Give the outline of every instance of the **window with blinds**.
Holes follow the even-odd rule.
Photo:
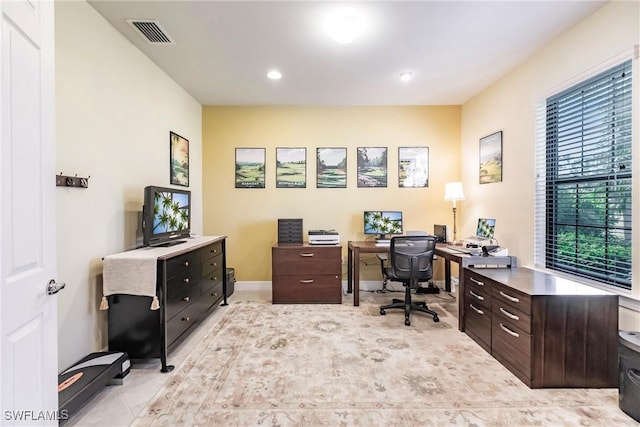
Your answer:
[[[632,99],[631,62],[630,60],[547,99],[545,140],[538,144],[538,159],[545,159],[538,163],[536,190],[537,202],[537,245],[538,258],[548,268],[588,278],[610,285],[631,289],[632,193]]]

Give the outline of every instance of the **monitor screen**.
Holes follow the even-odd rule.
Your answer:
[[[149,246],[162,245],[179,238],[188,237],[190,233],[190,191],[154,186],[149,186],[145,188],[145,204],[143,208],[143,234],[144,244]],[[174,243],[178,243],[177,239]]]
[[[385,235],[396,234],[403,234],[402,211],[364,211],[364,234],[376,234],[381,236],[381,238],[385,238]]]
[[[478,222],[476,236],[485,238],[494,239],[495,223],[496,219],[480,218],[479,217]]]

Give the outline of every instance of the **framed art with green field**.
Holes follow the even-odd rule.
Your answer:
[[[276,148],[276,188],[306,188],[306,148]]]
[[[317,148],[317,161],[316,165],[317,179],[317,188],[347,188],[347,148],[339,148]]]
[[[480,139],[479,148],[479,184],[502,182],[502,131],[499,131]]]
[[[236,148],[235,153],[235,188],[265,188],[265,176],[266,148]]]

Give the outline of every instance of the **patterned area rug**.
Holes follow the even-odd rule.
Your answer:
[[[439,324],[421,314],[413,314],[411,327],[405,326],[402,311],[392,310],[380,317],[378,306],[366,301],[358,308],[346,303],[339,305],[274,305],[268,303],[233,301],[224,314],[182,364],[175,369],[168,385],[161,389],[132,424],[136,426],[425,426],[455,425],[476,426],[517,426],[638,425],[619,409],[617,389],[555,389],[531,390],[457,328],[457,318],[438,304],[429,304],[441,315]]]

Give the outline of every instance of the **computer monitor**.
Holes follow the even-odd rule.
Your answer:
[[[400,211],[364,211],[364,233],[368,235],[379,235],[379,239],[389,239],[389,235],[403,233],[402,212]]]
[[[487,218],[479,218],[478,221],[476,235],[478,237],[493,239],[495,230],[495,224],[496,220]]]

